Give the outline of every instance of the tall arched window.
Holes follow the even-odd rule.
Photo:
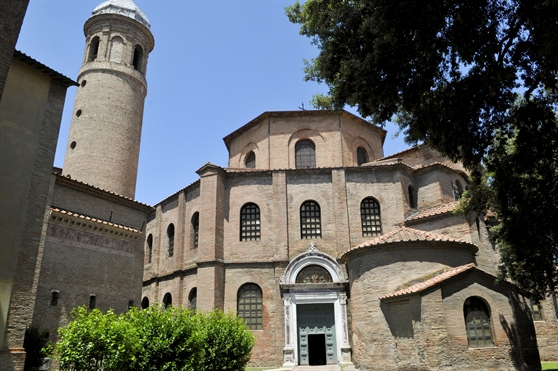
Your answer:
[[[295,161],[297,169],[304,168],[316,168],[315,144],[310,140],[301,140],[295,144]]]
[[[143,309],[147,309],[149,306],[149,299],[146,297],[145,296],[142,300],[141,304],[141,308]]]
[[[153,238],[152,234],[149,234],[149,235],[146,242],[147,244],[147,263],[151,263],[152,261],[152,256],[153,242]]]
[[[417,208],[417,207],[415,188],[411,185],[408,186],[408,190],[409,204],[410,208]]]
[[[377,236],[381,234],[381,226],[380,209],[379,204],[373,197],[368,197],[363,199],[360,206],[361,214],[362,233],[363,237],[370,237]]]
[[[142,72],[143,51],[143,50],[140,45],[136,45],[134,48],[132,63],[135,69],[141,72]]]
[[[369,162],[368,154],[365,148],[363,147],[358,147],[357,150],[357,162],[358,166],[360,166],[365,163]]]
[[[195,311],[197,307],[197,288],[192,288],[189,294],[188,299],[188,309],[192,311]]]
[[[91,41],[89,47],[89,51],[87,61],[89,62],[94,61],[97,59],[99,48],[100,38],[96,35]]]
[[[300,212],[301,239],[306,239],[321,238],[321,217],[320,208],[319,204],[314,201],[306,201],[301,205]]]
[[[198,246],[199,226],[199,212],[195,212],[192,217],[191,223],[192,247],[195,250]]]
[[[254,152],[252,151],[250,152],[249,152],[245,159],[245,164],[246,168],[255,168],[256,166],[256,157]]]
[[[249,283],[244,285],[239,289],[237,299],[237,306],[238,316],[243,319],[248,329],[253,330],[261,330],[263,326],[262,291],[258,285],[251,283]]]
[[[172,295],[170,293],[166,293],[163,298],[163,304],[165,308],[172,305]]]
[[[480,347],[486,347],[493,346],[493,339],[490,321],[490,310],[484,301],[477,297],[470,297],[465,300],[463,312],[464,311],[465,320],[469,347],[475,348]]]
[[[174,245],[175,229],[173,224],[172,223],[168,226],[167,230],[168,244],[168,256],[171,257],[173,256],[174,252]]]
[[[240,241],[253,241],[260,240],[260,209],[256,204],[252,203],[248,203],[242,207],[240,215]]]

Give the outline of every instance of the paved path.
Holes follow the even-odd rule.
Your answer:
[[[292,369],[292,371],[341,371],[341,367],[338,365],[328,365],[326,366],[298,366]]]

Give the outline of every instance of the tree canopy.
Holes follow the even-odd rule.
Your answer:
[[[460,161],[471,171],[472,179],[468,210],[481,213],[489,209],[495,212],[502,223],[492,232],[502,254],[501,274],[510,278],[539,298],[556,290],[558,278],[558,0],[307,0],[303,5],[298,2],[285,9],[290,21],[301,26],[300,33],[308,37],[319,49],[319,55],[305,64],[306,79],[325,83],[330,88],[327,96],[314,96],[313,103],[320,108],[341,109],[346,105],[355,106],[361,115],[380,125],[392,119],[398,123],[408,143],[424,142],[454,161]]]

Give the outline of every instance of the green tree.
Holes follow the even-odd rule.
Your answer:
[[[460,161],[471,170],[473,187],[469,194],[470,208],[480,213],[490,209],[497,213],[501,223],[494,231],[494,239],[502,250],[502,276],[511,278],[540,299],[558,286],[558,117],[558,0],[308,0],[302,5],[298,2],[285,9],[290,21],[301,25],[300,34],[310,37],[320,52],[315,59],[305,62],[306,79],[326,83],[330,94],[313,98],[316,107],[340,109],[346,105],[355,106],[361,115],[380,125],[392,119],[398,123],[408,143],[424,142],[454,161]],[[490,181],[482,186],[483,178]]]

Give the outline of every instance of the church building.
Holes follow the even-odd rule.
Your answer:
[[[483,215],[465,216],[454,212],[468,181],[467,170],[423,144],[386,157],[383,150],[386,131],[346,111],[309,110],[265,112],[223,138],[229,154],[228,167],[199,163],[198,180],[152,206],[134,200],[148,61],[155,44],[148,19],[132,0],[109,0],[96,7],[84,27],[86,43],[63,170],[55,170],[42,237],[43,251],[32,321],[53,333],[68,321],[71,309],[80,305],[121,312],[132,306],[148,307],[157,302],[202,311],[217,309],[238,313],[256,339],[250,362],[251,366],[353,365],[362,370],[540,370],[540,360],[558,360],[558,308],[552,300],[534,306],[528,294],[509,282],[497,283],[498,250],[490,241],[490,220]]]

